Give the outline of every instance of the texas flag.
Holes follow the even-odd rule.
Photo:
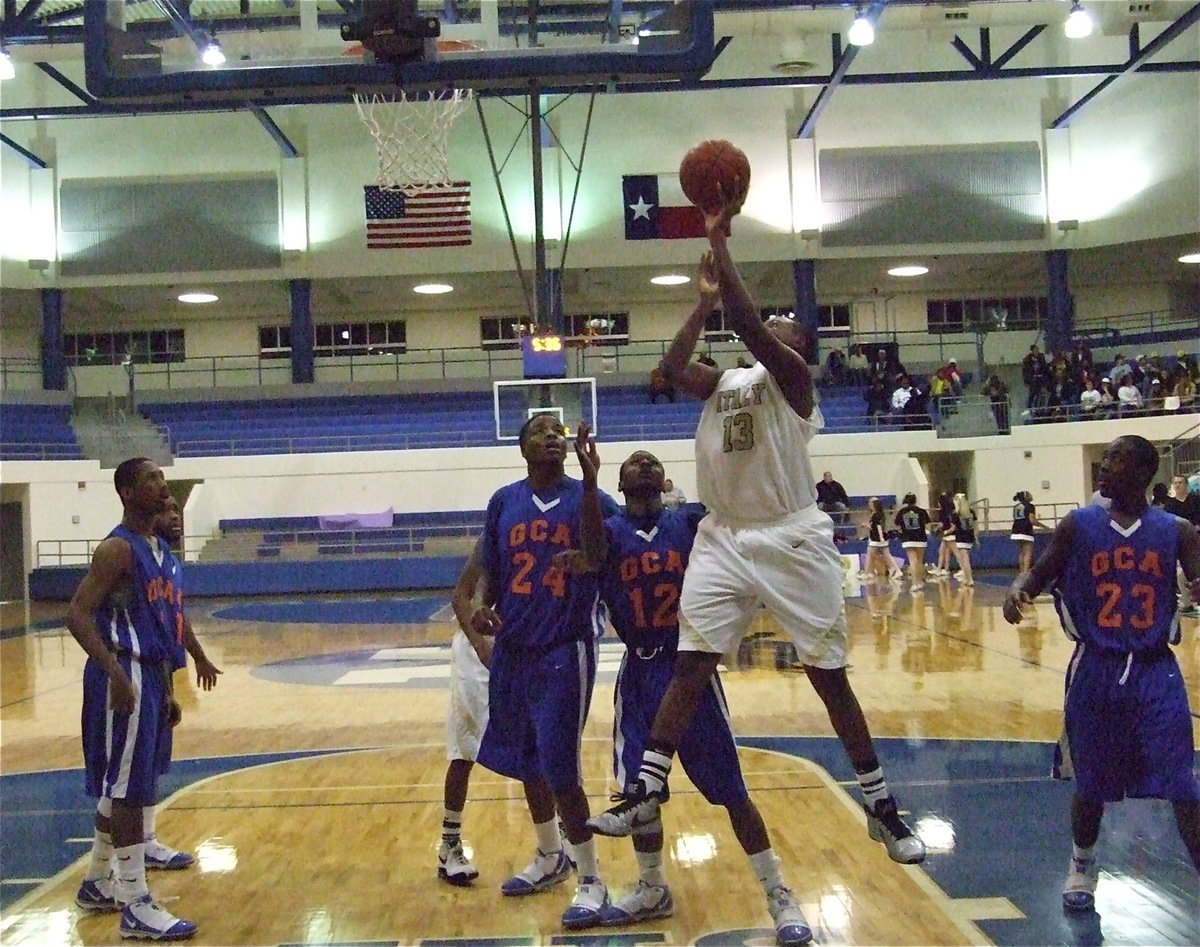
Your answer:
[[[683,194],[676,174],[663,175],[628,175],[623,177],[625,236],[627,240],[676,239],[706,237],[703,214],[699,209],[691,205]]]

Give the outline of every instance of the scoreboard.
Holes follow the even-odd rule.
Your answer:
[[[557,334],[540,333],[522,335],[521,340],[524,374],[524,378],[565,378],[567,373],[566,346],[563,339]]]

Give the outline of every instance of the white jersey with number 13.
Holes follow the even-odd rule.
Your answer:
[[[751,368],[725,370],[715,391],[705,403],[696,433],[697,483],[700,501],[712,512],[743,522],[769,522],[778,520],[815,504],[817,495],[806,443],[823,428],[823,415],[816,404],[809,420],[802,419],[788,403],[779,385],[760,362]]]

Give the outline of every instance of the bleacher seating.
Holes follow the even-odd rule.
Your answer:
[[[79,459],[83,456],[70,423],[70,409],[67,405],[22,404],[3,403],[0,407],[0,460],[52,460]]]
[[[485,511],[440,511],[424,513],[394,513],[391,527],[321,529],[318,517],[310,516],[220,520],[222,534],[247,533],[259,536],[254,554],[259,560],[284,558],[284,548],[310,547],[318,557],[350,555],[367,556],[400,555],[424,553],[429,542],[436,540],[468,540],[482,533]]]
[[[167,427],[172,452],[179,457],[489,446],[497,444],[491,391],[217,402],[144,403],[140,410],[150,421]],[[674,403],[662,400],[650,405],[646,385],[602,386],[597,388],[598,436],[601,441],[644,441],[693,438],[703,404],[680,394]],[[828,432],[843,433],[879,430],[879,422],[867,416],[860,386],[821,388],[820,398]],[[506,429],[516,429],[524,418],[515,416],[503,419]],[[577,419],[565,417],[569,426]]]

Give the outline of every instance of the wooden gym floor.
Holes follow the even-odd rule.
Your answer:
[[[181,676],[177,683],[185,713],[159,819],[160,838],[199,857],[189,871],[151,873],[151,888],[170,910],[201,925],[196,944],[746,944],[774,942],[764,901],[722,811],[708,807],[680,776],[667,809],[667,870],[676,901],[675,917],[631,928],[567,935],[557,921],[573,890],[570,883],[528,898],[503,899],[497,885],[528,862],[534,843],[519,786],[478,768],[473,775],[463,834],[482,875],[473,888],[450,888],[434,876],[442,803],[447,624],[444,595],[404,602],[405,624],[337,620],[337,600],[311,600],[312,617],[294,603],[194,601],[188,605],[197,634],[223,673],[216,691],[203,693]],[[931,851],[923,867],[896,866],[866,834],[852,772],[804,675],[791,667],[787,643],[764,615],[723,677],[749,783],[820,944],[1200,944],[1200,887],[1165,805],[1133,801],[1112,808],[1102,836],[1098,915],[1065,917],[1058,897],[1070,846],[1067,813],[1071,785],[1049,780],[1050,744],[1058,737],[1064,672],[1071,651],[1047,599],[1020,628],[1004,623],[999,607],[1008,576],[990,576],[972,590],[940,579],[915,596],[897,584],[848,585],[852,680],[872,726],[889,781]],[[83,794],[78,731],[83,654],[62,625],[63,605],[5,606],[0,644],[0,813],[4,844],[0,880],[0,940],[5,944],[109,944],[119,942],[115,915],[90,916],[73,905],[91,835],[91,804]],[[585,774],[594,809],[605,806],[610,788],[612,684],[620,646],[606,639],[585,745]],[[617,894],[633,883],[637,871],[628,841],[600,839],[601,872]],[[1200,647],[1195,620],[1186,619],[1178,654],[1195,710],[1200,708]],[[341,601],[352,618],[362,603]]]

